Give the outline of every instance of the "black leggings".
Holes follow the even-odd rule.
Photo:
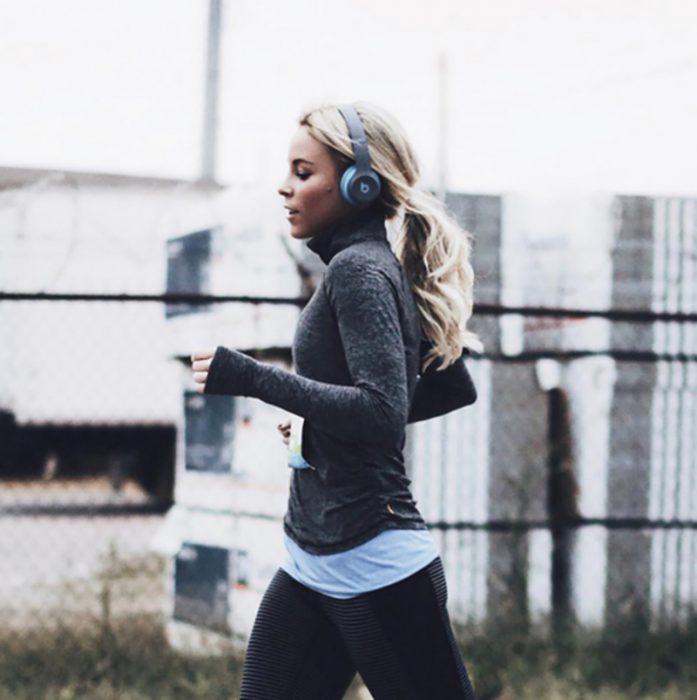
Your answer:
[[[454,638],[446,606],[447,588],[441,559],[437,556],[430,564],[408,577],[391,585],[348,599],[335,599],[307,588],[279,568],[262,597],[247,647],[240,700],[342,700],[357,670],[375,700],[474,700],[475,696],[463,661]]]

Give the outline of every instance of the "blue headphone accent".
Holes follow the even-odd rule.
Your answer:
[[[342,199],[354,207],[366,207],[378,198],[381,188],[381,180],[379,175],[371,166],[367,142],[363,125],[358,114],[353,106],[349,104],[337,105],[337,107],[348,127],[353,149],[355,164],[348,167],[341,176],[339,186]]]

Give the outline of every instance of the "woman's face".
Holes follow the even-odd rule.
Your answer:
[[[284,206],[289,212],[290,232],[294,238],[307,238],[313,236],[319,229],[351,213],[354,209],[341,198],[339,190],[339,173],[327,147],[312,137],[305,126],[300,126],[291,141],[288,156],[288,171],[277,192],[285,199]]]

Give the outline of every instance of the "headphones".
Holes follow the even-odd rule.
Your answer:
[[[354,107],[349,104],[336,106],[348,126],[350,139],[352,143],[355,165],[350,165],[342,174],[339,185],[340,192],[342,199],[352,206],[359,208],[368,206],[378,198],[381,188],[381,180],[379,174],[370,166],[370,158],[364,128],[359,116]]]

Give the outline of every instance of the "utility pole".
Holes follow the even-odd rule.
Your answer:
[[[204,104],[202,139],[202,153],[201,180],[205,182],[212,182],[216,180],[216,157],[218,137],[218,110],[220,59],[221,20],[223,8],[223,0],[209,0],[209,9]]]
[[[447,96],[448,65],[446,52],[443,50],[438,53],[437,71],[438,75],[438,153],[437,157],[438,177],[438,196],[441,201],[445,201],[445,197],[447,189],[447,108],[448,103]]]

